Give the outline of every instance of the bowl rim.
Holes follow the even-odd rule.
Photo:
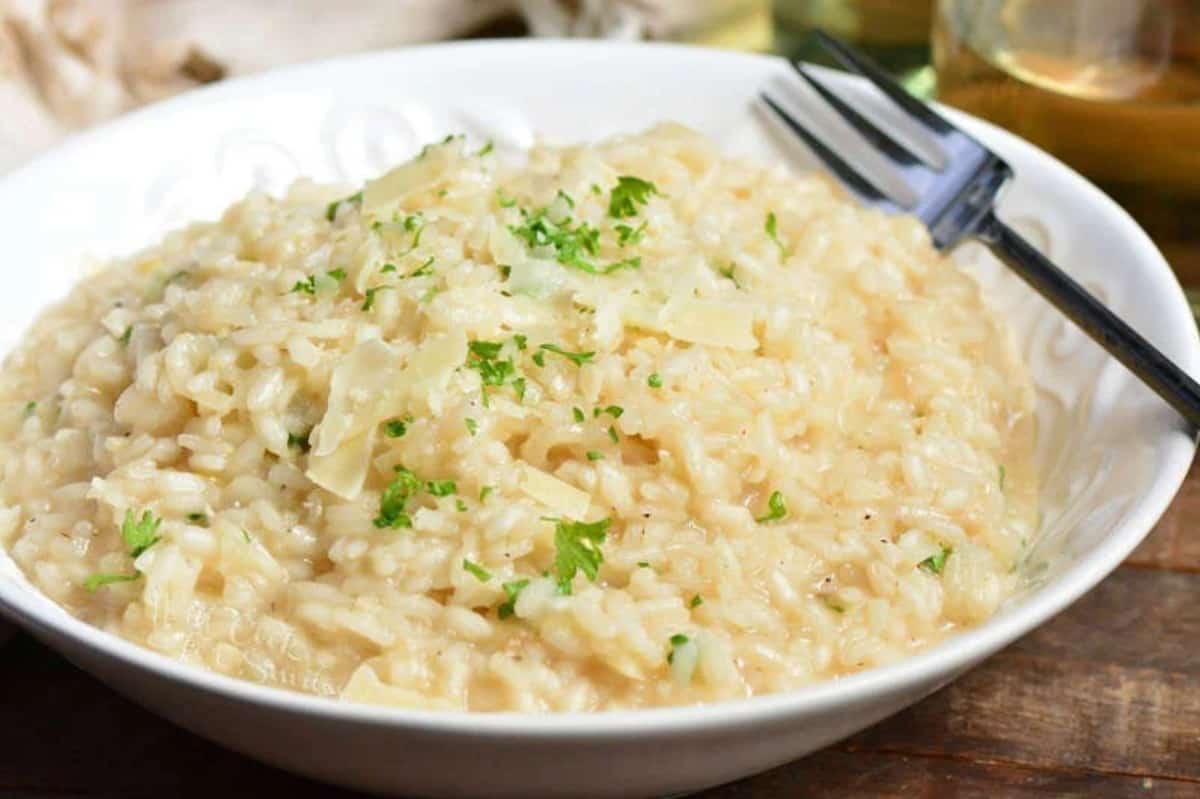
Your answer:
[[[981,624],[895,663],[787,691],[707,704],[593,712],[556,713],[436,711],[361,704],[252,683],[177,661],[83,622],[31,587],[0,578],[0,608],[25,629],[94,651],[130,669],[142,670],[223,699],[329,720],[487,738],[576,738],[605,739],[702,733],[764,723],[860,704],[882,695],[940,685],[1061,612],[1111,573],[1153,528],[1180,488],[1196,452],[1196,441],[1181,421],[1153,443],[1161,458],[1152,487],[1129,508],[1124,523],[1057,578]],[[288,66],[207,86],[138,110],[73,138],[0,178],[0,185],[31,178],[68,152],[87,148],[90,143],[194,106],[273,89],[272,83],[339,69],[355,70],[384,62],[443,54],[460,58],[515,57],[520,50],[533,58],[567,57],[581,50],[599,50],[618,58],[623,50],[639,58],[722,60],[747,67],[753,62],[768,76],[768,68],[782,68],[783,58],[669,43],[502,39],[428,44],[351,55]],[[1195,375],[1200,369],[1200,344],[1182,288],[1163,256],[1140,226],[1107,195],[1065,164],[1026,141],[981,119],[938,105],[939,110],[969,131],[1036,160],[1136,247],[1138,267],[1164,299],[1164,350],[1178,354],[1182,367]],[[861,80],[825,69],[835,81]]]

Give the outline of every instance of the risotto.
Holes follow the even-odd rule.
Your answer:
[[[196,224],[83,280],[65,301],[43,315],[5,363],[0,398],[0,539],[34,585],[77,617],[167,656],[250,681],[359,702],[449,710],[579,711],[709,702],[783,690],[899,660],[989,616],[1015,587],[1015,565],[1034,529],[1036,477],[1032,469],[1031,386],[1005,328],[988,312],[973,281],[936,253],[916,219],[887,217],[852,204],[824,179],[724,158],[707,139],[675,125],[587,146],[535,148],[517,162],[451,137],[352,194],[300,181],[282,200],[252,193],[213,223]]]

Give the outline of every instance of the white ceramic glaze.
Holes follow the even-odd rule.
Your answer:
[[[1181,484],[1195,444],[1175,414],[978,248],[966,247],[957,255],[978,274],[992,301],[1011,321],[1037,385],[1044,520],[1040,542],[1024,566],[1028,587],[988,623],[905,662],[790,693],[713,706],[588,715],[455,715],[350,705],[265,688],[186,667],[78,622],[32,589],[5,555],[0,554],[0,607],[22,626],[129,697],[200,734],[259,759],[312,777],[384,793],[454,796],[650,796],[700,789],[780,764],[847,735],[927,695],[1068,605],[1109,573],[1149,531]],[[278,191],[299,175],[355,183],[414,153],[421,144],[453,131],[495,140],[498,148],[524,148],[538,135],[565,142],[639,129],[661,120],[678,120],[717,138],[729,152],[812,167],[803,150],[768,124],[754,100],[761,85],[786,79],[787,68],[774,59],[682,47],[568,42],[506,42],[438,45],[293,68],[216,86],[152,107],[73,141],[0,181],[0,223],[6,284],[0,345],[7,349],[40,308],[65,292],[84,262],[147,245],[172,225],[213,215],[254,185]],[[1116,205],[1069,169],[1015,137],[956,113],[952,117],[1010,160],[1018,176],[1002,203],[1002,213],[1192,373],[1200,363],[1200,343],[1178,283],[1152,242]],[[848,95],[872,105],[878,101],[860,82],[838,76],[836,83]]]

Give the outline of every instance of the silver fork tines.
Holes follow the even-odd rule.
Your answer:
[[[1200,386],[1170,360],[1008,226],[994,213],[997,194],[1014,173],[1005,161],[898,85],[879,67],[843,43],[819,31],[813,37],[844,66],[868,79],[931,139],[944,157],[944,166],[931,165],[846,102],[801,64],[792,64],[798,76],[892,167],[917,200],[913,203],[899,202],[873,179],[854,166],[766,92],[760,95],[773,114],[789,129],[794,132],[835,175],[866,202],[888,213],[907,212],[916,215],[926,226],[937,249],[948,250],[967,238],[979,239],[1022,278],[1190,421],[1193,434],[1200,425]]]

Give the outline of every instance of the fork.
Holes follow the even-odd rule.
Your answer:
[[[1200,426],[1200,385],[1162,353],[998,217],[994,206],[999,189],[1014,175],[1009,164],[893,81],[883,70],[860,53],[822,31],[814,31],[813,36],[842,66],[867,78],[934,140],[946,157],[944,166],[932,166],[845,102],[800,63],[790,64],[809,86],[892,165],[916,195],[916,202],[903,206],[878,187],[877,183],[847,162],[765,92],[760,95],[772,112],[812,150],[829,169],[867,204],[889,213],[908,213],[917,216],[929,230],[935,248],[946,252],[968,238],[979,240],[1033,288],[1186,418],[1194,433]]]

